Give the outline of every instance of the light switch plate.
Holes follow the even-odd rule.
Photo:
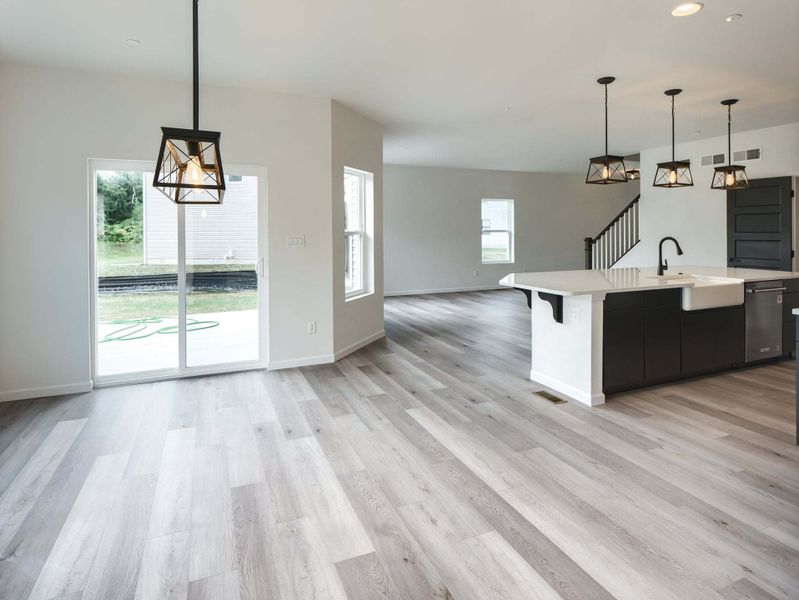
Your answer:
[[[286,237],[286,247],[305,247],[305,235],[291,235]]]

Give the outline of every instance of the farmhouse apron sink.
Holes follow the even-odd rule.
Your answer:
[[[740,305],[744,303],[745,290],[743,280],[733,278],[706,276],[679,273],[679,274],[652,277],[664,281],[685,281],[687,286],[682,288],[682,310],[691,311]]]

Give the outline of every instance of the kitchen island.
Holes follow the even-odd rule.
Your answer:
[[[793,349],[791,309],[799,307],[799,272],[699,266],[679,266],[658,277],[656,268],[623,268],[510,274],[500,281],[500,285],[517,289],[526,294],[531,313],[532,341],[530,379],[577,401],[592,406],[604,403],[605,394],[717,371],[784,356]]]

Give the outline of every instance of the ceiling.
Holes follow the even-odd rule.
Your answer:
[[[669,11],[682,0],[332,0],[201,0],[201,65],[203,81],[335,98],[385,124],[385,162],[394,163],[555,172],[584,172],[588,157],[602,153],[602,88],[594,82],[598,76],[613,75],[618,79],[610,88],[610,153],[627,154],[670,143],[669,102],[662,92],[674,86],[686,90],[677,99],[677,136],[681,141],[725,134],[727,117],[718,101],[732,96],[742,100],[734,109],[734,129],[743,130],[799,121],[799,0],[705,0],[705,9],[691,17],[673,18]],[[190,74],[190,0],[0,0],[0,59],[187,80]],[[745,17],[728,24],[723,17],[740,12]],[[139,47],[126,45],[127,37],[141,40]]]

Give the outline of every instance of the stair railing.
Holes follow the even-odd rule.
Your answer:
[[[585,246],[585,269],[608,269],[615,264],[634,247],[640,242],[639,233],[639,194],[595,237],[588,237],[584,238]]]

